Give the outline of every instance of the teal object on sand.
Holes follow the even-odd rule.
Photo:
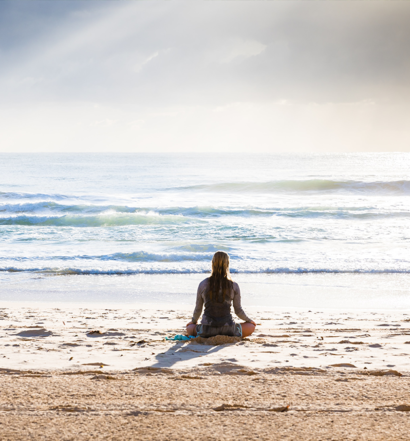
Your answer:
[[[180,334],[175,335],[175,336],[170,338],[166,337],[165,338],[166,340],[173,341],[187,341],[193,338],[196,338],[193,336],[187,336]]]

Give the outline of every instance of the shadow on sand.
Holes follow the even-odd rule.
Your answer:
[[[180,362],[188,362],[193,359],[215,353],[223,349],[223,345],[217,346],[212,346],[182,342],[179,341],[172,345],[166,352],[160,353],[155,356],[156,362],[149,367],[155,368],[169,368]],[[191,367],[191,363],[187,363],[189,367]]]

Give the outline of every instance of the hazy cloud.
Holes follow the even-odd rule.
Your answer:
[[[410,150],[410,134],[404,115],[409,112],[410,86],[410,4],[406,2],[214,2],[189,1],[180,2],[60,1],[0,2],[0,109],[3,126],[0,133],[1,150],[21,149],[158,150],[248,150]]]

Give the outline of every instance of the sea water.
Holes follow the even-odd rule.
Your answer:
[[[231,259],[231,272],[262,303],[286,305],[286,297],[294,305],[323,304],[326,290],[333,293],[335,306],[346,296],[365,307],[369,292],[382,296],[380,307],[410,308],[408,286],[410,278],[410,153],[240,155],[234,154],[77,154],[0,154],[0,300],[11,299],[94,299],[102,295],[105,300],[135,300],[143,297],[163,301],[175,301],[176,296],[195,292],[195,284],[209,273],[213,253],[219,249],[228,252]],[[336,295],[338,287],[345,287],[343,294]]]

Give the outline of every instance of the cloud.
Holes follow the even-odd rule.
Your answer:
[[[267,46],[257,41],[253,40],[238,40],[236,41],[232,41],[231,45],[228,46],[228,48],[225,48],[225,53],[221,60],[222,63],[229,63],[235,60],[239,60],[243,61],[247,58],[259,55],[265,50]]]
[[[159,55],[159,53],[157,50],[156,52],[150,55],[150,56],[140,63],[137,63],[134,68],[134,72],[140,72],[144,66],[144,65],[148,64],[148,63]]]
[[[410,137],[403,115],[409,112],[410,92],[410,4],[406,2],[119,2],[69,1],[51,2],[34,0],[29,2],[0,1],[0,110],[9,126],[0,141],[3,149],[21,149],[28,144],[23,135],[12,134],[10,127],[24,126],[35,148],[70,148],[67,142],[74,132],[82,139],[97,139],[101,149],[110,149],[110,136],[117,137],[116,148],[131,149],[210,149],[254,149],[322,150],[329,146],[335,149],[384,149],[380,141],[391,137],[396,149],[408,149]],[[51,119],[59,130],[54,134],[46,133]],[[112,135],[105,137],[94,132],[96,128],[109,131]],[[339,137],[331,142],[331,134]],[[64,140],[57,133],[66,133]],[[256,148],[252,139],[259,139]]]

